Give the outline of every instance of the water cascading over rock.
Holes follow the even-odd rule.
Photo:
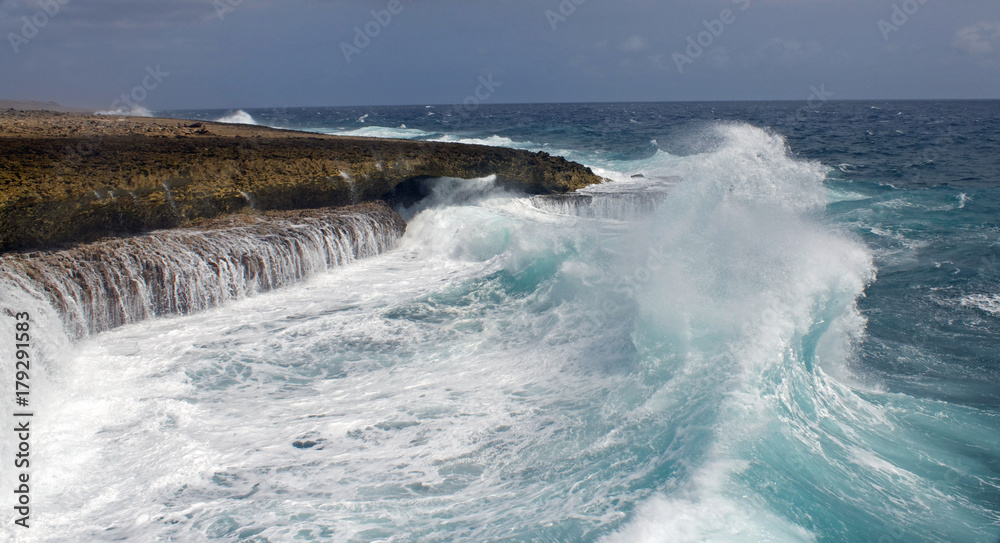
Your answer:
[[[147,235],[106,240],[59,251],[11,254],[0,257],[0,285],[5,293],[21,292],[58,311],[71,338],[77,338],[158,316],[190,313],[287,285],[324,271],[364,257],[374,256],[392,247],[405,230],[404,220],[381,201],[348,207],[265,214],[261,216],[238,216],[206,223],[202,227],[153,232]]]

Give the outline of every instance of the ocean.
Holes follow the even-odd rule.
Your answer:
[[[157,116],[253,123],[322,133],[472,143],[548,152],[589,166],[610,181],[562,198],[528,196],[497,185],[493,178],[427,180],[428,197],[402,212],[407,231],[387,252],[332,268],[269,292],[236,297],[208,310],[142,320],[106,331],[72,332],[60,311],[7,277],[0,304],[32,312],[43,339],[32,378],[32,541],[649,542],[999,542],[1000,523],[1000,101],[830,101],[297,108],[155,112]],[[5,505],[0,534],[24,538]],[[13,440],[4,438],[3,465],[13,458]],[[14,319],[4,317],[0,333],[14,337]],[[6,503],[16,482],[4,475]],[[11,402],[4,401],[0,415],[10,421]]]

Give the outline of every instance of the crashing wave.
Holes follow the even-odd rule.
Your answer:
[[[153,117],[152,112],[146,108],[138,105],[134,105],[128,108],[119,107],[119,108],[100,111],[95,112],[95,115],[120,116],[145,117]]]
[[[238,124],[257,125],[257,123],[251,115],[244,110],[240,109],[235,112],[216,119],[215,122],[234,124]]]

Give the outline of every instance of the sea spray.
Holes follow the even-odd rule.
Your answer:
[[[216,119],[215,122],[234,124],[256,125],[258,124],[252,115],[241,109]]]
[[[696,415],[700,427],[688,431],[704,450],[699,460],[641,505],[626,526],[603,539],[607,542],[700,541],[811,541],[834,534],[851,541],[854,526],[879,526],[885,531],[904,526],[930,540],[974,540],[981,520],[952,497],[936,491],[939,466],[953,462],[952,453],[938,449],[909,453],[926,430],[869,397],[872,386],[858,382],[850,370],[866,321],[856,305],[876,276],[872,254],[858,239],[832,228],[822,217],[826,205],[825,166],[789,158],[782,137],[746,125],[722,125],[723,142],[719,150],[692,157],[684,179],[661,208],[650,237],[665,255],[661,270],[636,289],[639,312],[636,347],[649,355],[650,371],[665,378],[652,406],[668,418],[676,408]],[[959,521],[945,532],[926,515],[931,511],[943,512]],[[897,502],[914,504],[908,513],[893,506]],[[920,412],[919,401],[900,400]],[[816,505],[837,502],[835,512]],[[865,507],[852,505],[861,496]],[[918,461],[923,453],[934,460]]]
[[[815,351],[804,357],[798,344],[818,323],[848,319],[858,327],[853,302],[872,278],[871,257],[861,244],[831,230],[817,218],[825,203],[825,167],[788,158],[782,137],[745,125],[727,125],[716,128],[722,135],[720,149],[692,157],[680,173],[686,180],[676,187],[660,209],[647,242],[665,255],[658,270],[644,283],[634,286],[640,317],[637,339],[640,349],[660,354],[649,359],[656,372],[668,376],[662,394],[696,409],[704,424],[716,430],[704,436],[705,462],[691,470],[669,497],[656,498],[640,508],[634,523],[609,541],[659,541],[732,540],[724,534],[739,533],[737,540],[751,541],[757,538],[797,541],[811,540],[809,529],[769,513],[767,504],[733,500],[730,478],[747,470],[749,459],[739,453],[744,440],[755,440],[771,423],[766,416],[771,410],[760,380],[760,375],[796,375],[819,361]],[[837,366],[847,362],[839,358],[822,362]],[[720,402],[706,403],[700,398],[714,398]]]

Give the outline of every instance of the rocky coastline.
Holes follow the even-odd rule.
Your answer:
[[[566,193],[603,180],[586,167],[545,153],[463,144],[335,136],[244,125],[170,119],[101,116],[11,109],[0,112],[0,252],[62,248],[103,238],[192,225],[205,220],[234,215],[343,206],[374,201],[404,201],[415,198],[416,180],[438,177],[473,178],[496,175],[498,185],[535,195]]]

